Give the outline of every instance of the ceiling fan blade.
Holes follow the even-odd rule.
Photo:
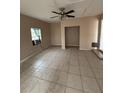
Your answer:
[[[60,16],[52,16],[54,17],[49,17],[51,18],[55,18]]]
[[[62,14],[54,11],[53,11],[51,12],[53,13],[58,14]]]
[[[71,10],[65,13],[66,14],[73,13],[74,11],[75,10]]]
[[[76,16],[70,15],[65,15],[68,17],[73,17],[74,18]]]

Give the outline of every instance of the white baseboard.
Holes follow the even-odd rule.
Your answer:
[[[79,50],[92,50],[90,49],[83,49],[79,48]]]
[[[68,44],[70,45],[65,45],[68,46],[79,47],[79,45],[74,45]]]
[[[30,55],[21,60],[20,63],[22,63],[29,59],[30,58],[41,52],[50,47],[51,46],[49,46],[45,48],[40,50],[39,52],[39,50],[35,51]]]
[[[38,51],[36,51],[30,55],[21,60],[20,63],[22,63],[29,59],[30,58],[41,52],[42,50]]]

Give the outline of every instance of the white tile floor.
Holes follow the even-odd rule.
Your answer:
[[[61,49],[57,47],[52,47],[33,57],[25,62],[21,65],[21,82],[20,80],[21,86],[21,93],[102,93],[103,88],[102,87],[103,72],[102,71],[103,67],[102,61],[97,58],[92,51],[81,51],[75,48],[71,48],[64,50]]]

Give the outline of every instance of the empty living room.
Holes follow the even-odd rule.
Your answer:
[[[124,11],[124,0],[1,0],[0,5],[0,69],[0,93],[124,93]]]
[[[102,27],[103,19],[103,0],[20,0],[20,93],[103,93],[103,38],[103,31]]]

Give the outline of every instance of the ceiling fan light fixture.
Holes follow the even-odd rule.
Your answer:
[[[69,14],[76,12],[73,10],[72,10],[65,12],[65,8],[61,7],[63,8],[59,8],[60,12],[53,11],[51,12],[57,14],[57,17],[58,15],[61,20],[62,20],[66,18],[67,17],[72,18],[76,17],[72,15]],[[56,18],[56,16],[52,16],[54,17],[50,17],[52,18]]]

